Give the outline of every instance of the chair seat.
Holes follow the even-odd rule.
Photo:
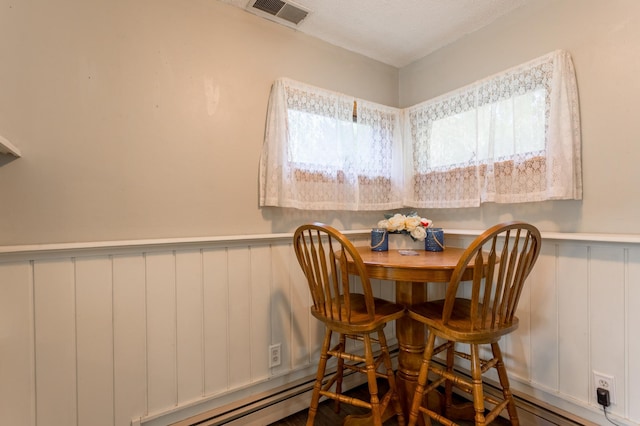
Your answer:
[[[354,293],[349,294],[351,313],[351,320],[348,326],[342,321],[331,320],[328,315],[318,311],[315,307],[311,306],[311,311],[312,315],[324,323],[330,328],[335,331],[348,334],[352,333],[369,332],[375,331],[384,327],[387,322],[400,318],[404,315],[405,309],[403,306],[383,299],[373,298],[375,309],[375,313],[372,321],[369,317],[366,306],[366,300],[364,294]],[[341,303],[342,308],[341,317],[346,319],[347,313],[345,306],[347,304]],[[334,306],[333,319],[338,317],[336,308]],[[344,300],[345,296],[341,296],[341,300]]]
[[[495,321],[497,325],[491,326],[492,314],[491,309],[484,324],[475,322],[472,332],[471,321],[469,314],[471,310],[471,300],[462,298],[456,298],[453,310],[450,318],[446,326],[442,320],[442,314],[445,301],[444,299],[424,303],[412,306],[408,312],[410,317],[427,325],[435,334],[448,340],[453,340],[465,343],[487,344],[498,341],[500,337],[513,331],[518,328],[519,323],[518,319],[515,315],[510,324],[500,324],[500,321]],[[478,309],[482,309],[481,303]]]

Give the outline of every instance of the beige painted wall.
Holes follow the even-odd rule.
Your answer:
[[[101,0],[15,1],[0,0],[0,132],[23,152],[20,160],[0,155],[0,245],[287,232],[306,220],[321,220],[343,228],[366,228],[377,222],[381,213],[309,212],[257,207],[258,167],[269,87],[275,78],[285,76],[389,105],[409,106],[561,47],[571,52],[577,70],[582,109],[584,200],[508,205],[489,204],[475,209],[419,211],[447,228],[482,228],[504,219],[517,218],[532,221],[547,231],[640,233],[638,198],[640,125],[634,105],[640,88],[640,54],[640,2],[633,0],[539,0],[401,70],[343,50],[213,0],[105,1]]]
[[[579,89],[583,138],[583,200],[504,205],[488,204],[480,208],[455,210],[432,210],[427,214],[441,226],[460,228],[479,228],[504,219],[517,218],[534,222],[546,231],[624,233],[640,233],[640,186],[640,168],[637,163],[640,156],[640,123],[637,104],[640,93],[640,3],[636,0],[536,0],[533,4],[518,10],[488,27],[462,39],[400,70],[400,106],[408,106],[444,93],[559,48],[570,51],[575,65]]]
[[[0,1],[0,133],[20,149],[24,157],[16,160],[0,155],[0,245],[265,233],[293,229],[299,222],[314,219],[331,222],[340,226],[362,228],[377,220],[379,214],[281,212],[277,209],[258,209],[258,167],[270,84],[278,77],[285,76],[389,105],[398,104],[398,70],[213,0],[60,0]]]

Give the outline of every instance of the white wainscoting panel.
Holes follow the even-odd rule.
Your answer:
[[[218,409],[313,374],[323,333],[322,325],[309,314],[310,296],[291,245],[291,234],[25,247],[0,247],[0,424],[43,426],[165,424],[201,411]],[[615,376],[617,403],[609,408],[614,419],[625,425],[640,424],[640,341],[640,239],[627,236],[591,237],[587,235],[551,234],[545,236],[542,253],[522,296],[519,310],[520,328],[504,340],[502,345],[514,389],[524,396],[549,403],[597,423],[605,423],[593,391],[593,370]],[[447,234],[447,246],[467,246],[479,232],[458,231]],[[394,283],[373,280],[376,296],[394,299]],[[281,344],[281,365],[269,368],[269,345]],[[353,231],[349,236],[360,245],[368,244],[368,231]],[[443,297],[444,285],[429,284],[429,298]],[[386,328],[391,342],[395,342],[395,329]]]
[[[113,371],[114,403],[113,407],[115,420],[114,425],[129,425],[133,417],[140,417],[147,413],[147,391],[148,387],[147,370],[146,318],[147,318],[145,257],[142,253],[111,256],[113,275],[112,287],[113,291],[111,301],[113,308],[113,354],[114,360]]]
[[[628,413],[627,417],[634,420],[635,422],[640,423],[640,380],[640,345],[640,338],[638,338],[638,332],[640,329],[640,250],[636,247],[628,251],[628,267],[625,271],[625,296],[623,309],[627,316],[624,332],[625,345],[623,349],[626,355],[625,364],[626,371],[624,375],[630,379],[625,383],[626,387],[623,394],[617,394],[624,398],[623,400],[628,408]]]
[[[36,417],[38,426],[75,425],[78,421],[78,364],[77,343],[75,259],[54,259],[34,262],[34,309],[35,337]],[[30,357],[34,355],[27,353],[23,356]]]
[[[75,261],[76,351],[76,362],[78,413],[78,424],[93,424],[97,426],[114,425],[114,388],[113,371],[114,367],[113,346],[114,338],[112,292],[112,262],[108,257],[79,258]]]
[[[4,264],[0,262],[0,424],[32,426],[36,424],[35,378],[34,317],[33,268],[29,261]]]
[[[226,248],[210,249],[203,251],[203,324],[204,394],[219,394],[229,389],[230,377],[230,359],[228,351],[230,328],[229,313],[234,307],[229,304],[229,291],[227,268]]]
[[[196,400],[204,395],[204,360],[203,341],[204,323],[203,319],[204,311],[202,254],[200,250],[188,250],[176,252],[176,282],[181,284],[176,289],[176,348],[177,404],[181,405]]]
[[[553,290],[558,296],[558,329],[556,339],[558,343],[557,362],[558,375],[557,380],[557,389],[560,394],[573,395],[584,401],[589,401],[591,385],[588,356],[576,356],[580,347],[585,355],[589,346],[589,333],[588,326],[589,304],[587,257],[588,248],[581,244],[566,243],[561,246],[553,245],[553,249],[557,254],[557,266],[552,273],[557,269],[558,273],[545,278],[545,280],[554,283]],[[565,337],[559,340],[559,336]]]

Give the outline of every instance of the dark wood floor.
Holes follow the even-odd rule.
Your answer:
[[[340,413],[334,413],[334,401],[324,401],[320,406],[315,421],[315,426],[330,426],[341,425],[346,416],[352,414],[362,414],[367,413],[367,410],[345,404],[341,404]],[[304,410],[272,424],[269,426],[298,426],[306,424],[307,416],[307,410]],[[368,389],[365,384],[349,392],[349,395],[364,399],[368,398]],[[498,418],[491,424],[498,425],[510,425],[511,423],[507,420],[502,418]],[[396,426],[399,424],[394,416],[383,424],[386,426]],[[458,422],[462,426],[474,425],[474,421],[466,421],[462,420]],[[381,393],[384,391],[384,382],[379,384]],[[433,421],[432,425],[436,426],[440,423]],[[535,423],[538,424],[548,424],[546,423]]]

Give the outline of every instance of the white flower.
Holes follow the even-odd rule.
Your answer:
[[[421,226],[417,226],[412,230],[410,232],[411,237],[415,239],[415,240],[422,241],[426,238],[426,231],[424,227]]]
[[[389,225],[389,221],[386,219],[382,219],[384,220],[380,220],[377,225],[377,228],[386,229],[388,230]]]
[[[405,222],[406,218],[404,215],[400,214],[395,214],[395,215],[388,219],[388,223],[387,228],[389,232],[401,231],[405,229]]]
[[[411,232],[418,227],[421,227],[421,218],[417,216],[410,216],[405,218],[405,227],[407,231]]]

